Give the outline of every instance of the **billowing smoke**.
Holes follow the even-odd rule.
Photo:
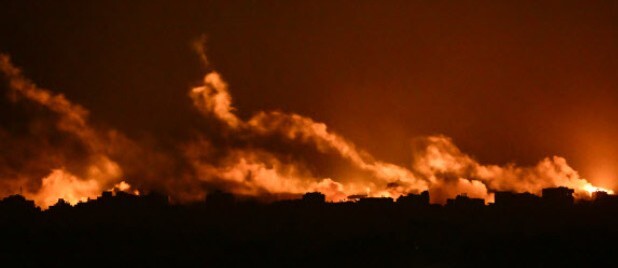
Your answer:
[[[338,191],[325,193],[330,200],[338,200],[347,195],[363,193],[373,196],[386,196],[395,197],[407,193],[429,190],[432,197],[432,201],[442,203],[448,198],[464,193],[470,196],[492,201],[494,191],[507,191],[540,193],[543,188],[559,186],[574,188],[577,196],[584,197],[597,190],[608,190],[594,187],[569,166],[564,158],[556,156],[544,159],[534,167],[519,167],[513,164],[503,166],[493,165],[483,165],[459,150],[449,138],[444,136],[432,136],[418,139],[413,147],[414,160],[409,168],[376,160],[367,152],[357,149],[355,145],[339,135],[328,130],[326,125],[304,116],[276,111],[261,111],[245,121],[236,116],[228,86],[219,73],[212,71],[205,75],[203,85],[192,89],[190,95],[194,104],[204,115],[217,118],[232,131],[231,135],[267,136],[272,135],[295,142],[309,144],[322,153],[333,152],[350,163],[357,169],[369,172],[366,177],[352,180],[315,178],[301,169],[302,165],[291,163],[287,167],[284,163],[270,164],[273,156],[263,157],[256,157],[255,150],[233,152],[228,166],[224,170],[210,169],[208,174],[202,174],[203,178],[211,177],[243,183],[243,187],[232,187],[227,190],[234,192],[243,189],[251,188],[255,190],[269,187],[272,183],[257,178],[263,175],[263,166],[271,166],[274,173],[271,177],[294,181],[305,181],[302,191],[318,190],[316,184],[306,183],[306,181],[317,183],[326,180],[333,183]],[[190,157],[194,167],[210,166],[208,162],[201,162],[195,157]],[[232,178],[228,175],[234,171],[240,172],[244,179],[239,180],[239,176]],[[296,193],[297,184],[286,189]],[[208,64],[206,56],[200,52],[201,58]],[[245,165],[248,158],[253,165]]]
[[[190,89],[189,95],[196,109],[204,116],[220,123],[217,133],[202,133],[189,140],[179,142],[175,152],[161,152],[128,138],[118,131],[95,128],[88,123],[88,110],[69,101],[62,95],[40,88],[24,77],[19,69],[13,66],[7,56],[0,56],[0,68],[9,84],[11,98],[15,101],[25,99],[53,113],[53,127],[67,140],[59,144],[52,142],[47,129],[42,135],[36,131],[25,136],[15,135],[0,129],[0,149],[13,149],[21,153],[0,157],[0,183],[3,187],[2,196],[20,191],[44,208],[62,198],[73,203],[99,195],[101,191],[114,188],[128,190],[132,189],[124,180],[141,190],[162,192],[179,201],[200,200],[211,190],[218,189],[241,195],[269,198],[282,198],[299,195],[309,191],[321,191],[332,201],[341,201],[352,195],[358,195],[398,197],[403,194],[429,190],[433,202],[441,203],[461,193],[491,201],[494,191],[507,191],[539,193],[543,187],[566,186],[575,189],[578,196],[583,197],[598,189],[583,179],[560,157],[545,158],[533,167],[521,167],[511,164],[502,166],[481,164],[470,156],[460,151],[447,136],[433,136],[417,139],[412,146],[413,162],[407,167],[381,161],[356,146],[350,141],[329,129],[325,124],[301,115],[276,111],[259,111],[246,120],[236,115],[228,85],[219,73],[213,70],[206,74],[201,85]],[[346,176],[318,170],[312,164],[316,159],[315,155],[345,163],[354,175]],[[208,62],[202,45],[197,45],[198,52],[204,63]],[[278,146],[268,145],[273,139]],[[39,146],[30,146],[33,142]]]
[[[560,186],[564,186],[575,189],[576,197],[585,198],[596,190],[612,191],[595,187],[579,176],[577,172],[567,164],[566,159],[556,156],[546,158],[540,161],[536,166],[528,167],[521,167],[511,164],[503,166],[493,165],[482,165],[468,155],[460,151],[454,144],[450,138],[443,136],[433,136],[418,140],[415,146],[412,167],[416,173],[430,181],[430,191],[435,194],[431,197],[441,200],[461,192],[466,192],[472,196],[481,197],[487,200],[493,199],[490,192],[499,191],[529,192],[539,194],[543,188]]]
[[[205,75],[203,85],[192,89],[190,95],[195,106],[206,116],[213,116],[223,122],[233,135],[256,137],[277,135],[278,137],[296,142],[309,144],[321,153],[332,152],[349,161],[355,168],[369,172],[370,176],[352,181],[344,182],[340,180],[334,181],[330,178],[315,178],[302,169],[302,165],[295,163],[284,164],[274,159],[271,154],[260,153],[256,150],[234,150],[230,152],[232,161],[225,161],[229,165],[222,170],[210,168],[210,162],[201,162],[199,157],[189,157],[195,168],[200,170],[201,178],[212,178],[241,183],[243,187],[233,187],[229,190],[236,192],[249,188],[251,192],[258,192],[264,188],[299,193],[310,191],[323,191],[324,185],[328,185],[327,196],[329,200],[341,200],[347,195],[361,193],[372,193],[376,195],[388,196],[399,195],[403,192],[415,192],[429,188],[426,181],[419,179],[408,169],[392,164],[374,160],[372,156],[366,152],[358,150],[354,144],[329,130],[325,124],[297,114],[289,114],[276,111],[268,112],[260,111],[245,122],[235,114],[227,84],[218,72],[212,71]],[[265,172],[269,172],[269,179],[263,180]],[[277,178],[277,187],[272,182],[272,178]],[[206,56],[202,54],[201,58],[207,63]],[[230,174],[238,175],[230,178]],[[242,180],[238,177],[242,173]],[[187,146],[192,149],[196,146]],[[264,167],[273,167],[265,170]]]
[[[5,193],[22,191],[26,197],[34,199],[37,204],[44,207],[54,204],[60,197],[71,203],[98,196],[105,187],[118,183],[123,173],[121,167],[110,158],[110,151],[113,147],[114,139],[118,137],[113,131],[103,134],[93,129],[87,122],[88,111],[82,107],[69,102],[62,94],[55,94],[48,90],[37,87],[34,83],[24,77],[19,69],[13,66],[8,56],[0,54],[0,69],[7,79],[11,92],[8,94],[16,100],[23,98],[43,107],[56,115],[55,126],[59,131],[66,133],[69,137],[83,153],[72,155],[71,148],[53,148],[49,145],[29,149],[35,152],[26,152],[27,156],[19,160],[29,162],[23,166],[36,168],[48,169],[49,174],[41,178],[27,170],[14,170],[9,166],[2,166],[0,170]],[[3,141],[3,146],[20,140],[7,137]],[[23,148],[14,148],[11,154],[16,154]],[[54,165],[46,166],[51,158]],[[30,182],[39,182],[34,188]],[[79,164],[79,168],[70,168],[75,164]],[[46,135],[41,132],[37,132],[33,135]],[[22,143],[34,142],[29,140]]]

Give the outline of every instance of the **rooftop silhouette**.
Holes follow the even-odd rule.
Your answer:
[[[495,192],[495,203],[485,204],[482,199],[475,199],[462,194],[448,201],[446,205],[430,204],[429,192],[405,195],[397,199],[360,196],[341,203],[328,203],[320,192],[307,193],[298,199],[269,202],[260,202],[215,190],[201,202],[189,204],[172,204],[165,195],[154,193],[139,195],[122,192],[105,192],[98,198],[72,206],[62,199],[46,210],[41,210],[21,195],[9,196],[0,201],[0,233],[4,239],[0,257],[8,263],[17,263],[23,266],[61,265],[78,266],[87,260],[98,260],[97,264],[149,266],[187,266],[202,265],[219,267],[260,265],[281,266],[312,266],[325,264],[352,266],[387,266],[402,265],[425,266],[493,266],[596,265],[614,258],[615,242],[618,237],[618,197],[604,192],[595,192],[590,200],[574,201],[572,189],[558,187],[543,190],[542,196],[525,193]]]

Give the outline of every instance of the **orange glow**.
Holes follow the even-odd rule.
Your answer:
[[[132,186],[128,183],[124,181],[121,181],[113,186],[109,191],[115,192],[114,193],[119,191],[133,194],[134,195],[140,195],[140,194],[139,190],[135,189],[132,189]]]
[[[52,171],[48,176],[42,179],[42,185],[38,192],[31,194],[27,194],[26,197],[33,199],[37,205],[46,210],[50,206],[55,204],[59,199],[63,199],[67,202],[72,205],[85,201],[89,198],[96,198],[101,192],[99,184],[96,180],[81,180],[64,170],[57,169]]]
[[[600,190],[613,194],[613,191],[592,185],[567,164],[566,159],[556,156],[544,158],[537,165],[524,167],[513,164],[499,165],[484,165],[460,150],[449,137],[438,135],[421,138],[412,150],[413,162],[407,167],[379,160],[343,136],[332,131],[326,124],[298,114],[279,111],[259,111],[245,121],[236,114],[228,86],[219,73],[213,71],[205,74],[202,85],[192,88],[189,93],[194,105],[203,115],[221,121],[224,129],[220,135],[249,145],[220,148],[203,136],[189,141],[180,146],[187,168],[179,177],[183,179],[160,183],[169,194],[181,200],[195,200],[203,197],[208,190],[199,186],[204,184],[237,194],[256,196],[279,194],[300,194],[317,191],[324,193],[328,201],[344,201],[348,196],[364,193],[368,196],[397,198],[401,195],[429,190],[432,202],[441,203],[460,194],[483,199],[488,203],[493,201],[493,191],[506,191],[540,193],[543,188],[561,186],[575,189],[575,198],[582,198]],[[128,149],[115,143],[122,139],[122,145],[134,143],[116,132],[98,130],[89,125],[86,109],[69,101],[62,95],[38,87],[21,75],[21,71],[12,65],[5,55],[0,60],[0,70],[7,76],[13,93],[44,107],[58,115],[57,129],[73,137],[86,148],[87,156],[81,172],[70,171],[62,166],[49,166],[50,174],[43,178],[29,178],[39,182],[39,188],[28,190],[26,196],[35,200],[37,205],[47,208],[61,198],[72,204],[98,196],[103,188],[139,194],[138,190],[122,180],[124,169],[114,156],[125,156]],[[308,147],[318,153],[333,155],[346,162],[362,176],[340,178],[319,173],[308,166],[311,160],[290,158],[254,145],[254,140],[273,137]],[[140,172],[157,173],[157,166],[148,166]],[[61,159],[68,166],[76,159]],[[140,150],[141,154],[150,154],[145,150]],[[200,55],[206,64],[206,55]],[[22,185],[14,184],[13,190]]]
[[[422,139],[423,145],[413,151],[415,159],[410,168],[400,166],[376,160],[368,153],[359,149],[351,142],[328,129],[327,125],[301,115],[279,112],[260,111],[248,120],[244,121],[235,115],[227,85],[217,72],[207,73],[204,79],[204,86],[194,88],[190,94],[196,107],[207,116],[211,115],[223,122],[234,131],[245,132],[260,136],[277,135],[291,141],[313,145],[318,152],[334,152],[358,169],[370,172],[371,177],[336,181],[338,191],[326,193],[328,200],[341,200],[340,196],[351,195],[364,191],[368,196],[377,197],[385,196],[394,198],[410,192],[418,192],[429,189],[433,202],[444,203],[446,199],[464,193],[471,197],[482,198],[489,202],[493,201],[492,190],[540,193],[545,187],[565,186],[574,188],[576,193],[589,190],[593,186],[568,165],[565,159],[557,156],[546,158],[533,167],[519,167],[512,164],[503,166],[493,165],[483,165],[459,150],[449,137],[441,136],[433,136]],[[233,192],[257,194],[260,190],[301,193],[316,190],[311,182],[322,180],[314,177],[298,163],[280,163],[273,155],[257,154],[253,151],[236,151],[237,156],[232,156],[231,161],[236,163],[223,169],[213,167],[208,163],[201,161],[202,157],[192,157],[194,167],[204,172],[200,177],[243,185],[243,187],[229,187],[229,191]],[[188,147],[189,151],[195,151],[197,144]],[[251,166],[247,162],[247,156],[251,156]]]
[[[45,208],[55,204],[59,197],[72,204],[98,196],[102,190],[101,186],[113,183],[122,175],[122,170],[119,164],[111,158],[109,151],[112,142],[107,135],[111,137],[117,137],[115,132],[99,132],[88,124],[88,111],[81,106],[70,102],[63,94],[56,94],[46,89],[40,88],[22,75],[21,70],[13,66],[8,56],[0,54],[0,70],[7,77],[12,94],[28,100],[41,106],[58,115],[56,125],[57,129],[76,139],[87,151],[86,165],[80,175],[74,174],[61,166],[53,166],[47,167],[51,172],[48,176],[40,179],[40,188],[23,194],[33,199],[38,206]],[[14,188],[21,188],[21,185],[13,185]],[[74,159],[66,159],[67,163]]]
[[[590,197],[592,197],[593,193],[596,192],[605,192],[609,194],[614,194],[614,190],[613,192],[612,190],[599,187],[596,187],[589,183],[587,183],[583,188],[583,190],[587,192]]]

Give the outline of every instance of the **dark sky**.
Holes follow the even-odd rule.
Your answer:
[[[190,43],[205,34],[208,38],[208,54],[213,65],[230,84],[235,106],[245,119],[255,111],[276,109],[303,114],[323,122],[379,158],[404,165],[410,162],[410,142],[415,137],[436,134],[449,135],[464,151],[485,163],[503,163],[533,164],[545,156],[562,155],[585,177],[603,186],[618,187],[618,2],[612,1],[471,1],[301,1],[9,1],[0,2],[0,51],[10,54],[16,65],[41,86],[60,92],[91,110],[94,123],[115,127],[133,137],[150,137],[163,143],[182,139],[200,119],[187,96],[187,90],[201,80],[204,70]],[[0,108],[3,126],[15,123],[6,108]]]

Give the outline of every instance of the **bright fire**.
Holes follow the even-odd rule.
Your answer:
[[[591,196],[596,192],[605,192],[609,194],[614,194],[614,190],[613,192],[612,190],[600,187],[596,187],[589,183],[588,183],[582,188],[589,194],[587,195]]]
[[[114,193],[119,192],[123,192],[130,193],[134,195],[140,195],[140,194],[139,190],[135,189],[132,189],[132,186],[128,183],[124,181],[121,181],[108,190]]]

